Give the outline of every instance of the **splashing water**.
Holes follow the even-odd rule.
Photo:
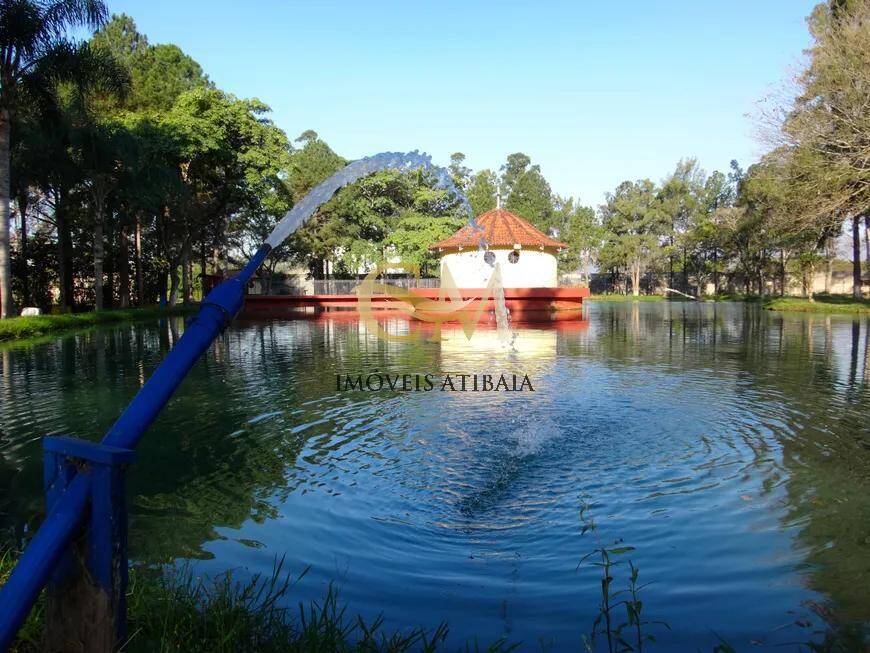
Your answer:
[[[265,242],[273,249],[280,245],[309,218],[320,206],[328,201],[342,188],[370,174],[390,169],[405,172],[422,168],[434,175],[437,186],[448,191],[452,197],[461,203],[469,218],[468,224],[479,236],[479,249],[483,252],[487,247],[482,228],[478,225],[467,197],[455,185],[447,170],[433,164],[429,155],[414,151],[409,153],[386,152],[363,158],[352,162],[315,187],[298,203],[294,206],[276,226]],[[510,349],[514,349],[514,335],[511,328],[509,311],[506,307],[504,292],[501,281],[500,270],[497,265],[493,273],[496,277],[495,290],[496,321],[500,340]]]
[[[505,348],[511,351],[516,351],[515,342],[516,335],[513,331],[510,322],[510,312],[506,306],[505,296],[503,284],[501,278],[501,271],[500,264],[496,263],[493,273],[495,279],[494,284],[494,300],[497,330],[499,340]]]
[[[470,204],[464,194],[455,187],[448,171],[432,164],[430,155],[415,151],[410,153],[386,152],[363,158],[352,162],[312,189],[300,202],[296,204],[278,224],[265,242],[273,248],[277,247],[307,220],[321,205],[330,200],[338,190],[370,174],[390,169],[405,172],[422,168],[435,175],[439,187],[448,190],[454,198],[461,202],[470,219],[469,222],[473,228],[478,229]]]

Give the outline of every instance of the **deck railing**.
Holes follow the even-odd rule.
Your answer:
[[[313,280],[313,295],[332,295],[353,294],[354,290],[362,283],[362,280],[350,279],[352,280]],[[429,278],[417,279],[412,277],[410,278],[390,278],[386,281],[391,285],[403,288],[439,288],[440,279],[436,278]]]

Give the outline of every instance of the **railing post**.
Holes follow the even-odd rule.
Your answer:
[[[47,507],[48,511],[59,501],[74,478],[80,473],[90,476],[89,514],[80,537],[75,538],[57,566],[48,587],[46,617],[46,649],[51,652],[86,651],[100,653],[113,651],[124,636],[126,611],[125,598],[128,574],[127,547],[127,518],[124,476],[127,467],[136,456],[131,450],[65,437],[48,437],[44,439],[45,461],[44,467]]]
[[[126,521],[123,499],[123,467],[133,460],[133,449],[201,355],[240,311],[244,303],[244,286],[271,251],[270,245],[264,243],[238,275],[216,287],[204,300],[197,316],[189,322],[183,336],[141,389],[99,444],[64,438],[45,439],[46,450],[52,454],[46,462],[47,493],[50,502],[45,521],[30,541],[0,591],[0,650],[8,649],[44,586],[51,581],[51,595],[57,597],[71,587],[70,598],[51,599],[46,621],[59,624],[47,628],[58,637],[71,637],[80,630],[95,643],[75,646],[76,651],[108,651],[123,632],[124,584],[126,580]],[[84,525],[88,536],[83,550],[72,545]],[[66,561],[71,568],[68,574],[56,579],[58,563]],[[98,474],[99,466],[115,467],[118,474]],[[102,601],[102,614],[94,614],[98,602],[87,597],[97,594]],[[90,633],[98,626],[105,635],[101,640]],[[92,489],[92,480],[99,481],[100,490]],[[89,523],[81,523],[89,512],[93,515]],[[68,607],[73,616],[63,616]],[[57,650],[64,650],[66,644],[60,643]],[[111,554],[111,563],[104,558]]]

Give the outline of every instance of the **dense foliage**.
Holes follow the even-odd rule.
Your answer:
[[[187,302],[200,292],[200,275],[225,273],[253,251],[284,213],[309,190],[347,162],[310,129],[293,141],[269,119],[269,107],[257,99],[239,99],[215,87],[197,62],[175,45],[151,44],[127,15],[111,17],[100,0],[1,0],[0,9],[0,288],[4,316],[30,305],[63,310]],[[774,142],[769,153],[745,171],[734,161],[729,171],[706,173],[694,158],[680,161],[668,178],[631,180],[619,184],[597,210],[553,192],[540,167],[524,152],[511,153],[499,170],[470,170],[462,153],[452,154],[449,171],[477,215],[501,204],[570,246],[561,256],[560,269],[588,283],[594,270],[609,277],[614,288],[637,294],[665,286],[689,293],[739,291],[758,294],[785,293],[787,273],[810,280],[819,269],[831,270],[835,240],[846,223],[852,229],[855,293],[861,294],[860,230],[870,228],[870,112],[870,0],[832,0],[817,6],[807,21],[814,41],[793,102],[770,113]],[[383,172],[344,189],[268,260],[266,277],[285,264],[305,268],[313,277],[353,277],[397,255],[420,266],[424,274],[437,274],[437,262],[427,246],[451,233],[468,220],[461,206],[427,174]],[[70,40],[71,27],[97,30],[87,42]]]

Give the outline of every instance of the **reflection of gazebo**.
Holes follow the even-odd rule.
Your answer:
[[[557,265],[556,255],[568,246],[548,236],[521,218],[504,209],[496,208],[481,215],[476,219],[478,230],[468,224],[449,237],[429,247],[441,256],[441,278],[445,279],[445,270],[449,272],[457,286],[461,288],[482,288],[487,286],[496,263],[500,264],[502,283],[504,288],[552,288],[558,286]],[[486,252],[480,250],[481,238],[486,242]]]

